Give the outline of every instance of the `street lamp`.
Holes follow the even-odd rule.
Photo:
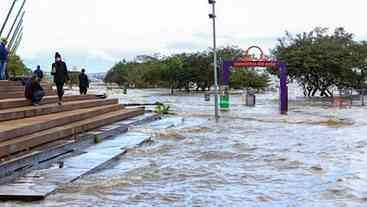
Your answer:
[[[209,18],[213,20],[213,54],[214,58],[213,62],[214,72],[214,93],[215,99],[214,97],[215,105],[215,117],[218,122],[219,116],[218,97],[218,90],[219,92],[218,85],[218,81],[217,60],[216,41],[216,23],[215,19],[216,19],[215,7],[216,1],[214,0],[208,0],[208,3],[212,5],[212,12],[213,13],[209,14]]]

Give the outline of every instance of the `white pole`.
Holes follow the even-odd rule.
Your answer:
[[[11,27],[6,38],[8,41],[9,39],[11,34],[18,19],[23,9],[26,2],[26,0],[24,0],[16,16],[16,18],[15,18]],[[23,11],[22,16],[24,16],[25,12],[26,11]]]
[[[10,10],[9,10],[4,22],[2,25],[1,29],[0,30],[0,38],[4,30],[10,16],[12,12],[14,7],[17,0],[14,0],[11,6]]]

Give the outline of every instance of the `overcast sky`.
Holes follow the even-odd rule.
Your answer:
[[[47,70],[53,59],[54,51],[60,51],[66,60],[69,66],[87,67],[92,72],[101,72],[106,71],[116,62],[124,58],[130,59],[139,54],[150,54],[158,52],[166,54],[187,51],[204,50],[212,45],[211,23],[207,15],[211,11],[207,0],[27,0],[23,43],[18,52],[25,60],[28,66],[33,68],[36,64],[40,64]],[[353,32],[359,40],[367,36],[365,8],[367,8],[367,0],[351,0],[347,1],[337,0],[258,0],[254,1],[242,0],[217,0],[218,31],[218,45],[238,45],[244,48],[254,45],[259,45],[266,50],[275,46],[277,38],[283,35],[286,30],[294,33],[307,31],[316,26],[323,26],[333,28],[343,25],[349,32]],[[4,19],[12,0],[0,0],[0,22]]]

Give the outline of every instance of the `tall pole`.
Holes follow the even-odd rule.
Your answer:
[[[15,53],[13,52],[18,44],[20,39],[22,39],[23,33],[23,27],[22,30],[19,32],[17,37],[15,41],[10,50],[13,55]]]
[[[7,46],[8,49],[10,49],[13,44],[14,44],[14,42],[20,31],[21,29],[22,31],[22,27],[23,19],[20,19],[20,20],[14,32],[10,41]]]
[[[13,49],[13,54],[16,54],[16,52],[18,49],[21,43],[23,38],[22,39],[23,35],[24,34],[21,35],[19,40],[15,46],[14,51]]]
[[[219,92],[218,85],[218,73],[217,62],[217,58],[216,31],[216,16],[215,7],[216,1],[214,0],[209,0],[209,4],[213,5],[212,6],[212,14],[209,15],[209,16],[213,21],[213,53],[214,59],[213,57],[214,76],[214,95],[215,113],[215,118],[218,122],[219,118],[219,114],[218,97]]]
[[[11,34],[18,19],[23,9],[26,2],[26,0],[24,0],[17,14],[16,18],[15,18],[11,27],[9,31],[6,39],[8,40],[9,39]],[[21,19],[22,19],[25,13],[25,11],[23,11]]]
[[[17,0],[14,0],[10,9],[2,26],[0,30],[0,38],[4,30],[10,16]]]

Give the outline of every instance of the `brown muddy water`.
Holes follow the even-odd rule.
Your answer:
[[[202,94],[168,96],[164,90],[130,90],[128,96],[120,95],[122,91],[117,90],[108,92],[114,97],[119,97],[122,103],[151,102],[159,101],[169,104],[176,114],[158,122],[132,129],[134,131],[145,132],[153,135],[152,142],[129,152],[113,165],[95,174],[87,176],[76,182],[62,187],[44,201],[31,203],[12,202],[0,204],[9,207],[38,206],[53,207],[96,206],[100,207],[119,206],[205,206],[290,207],[310,206],[321,207],[367,206],[367,108],[356,107],[350,108],[326,108],[320,105],[291,102],[289,116],[278,116],[277,94],[258,95],[257,106],[253,108],[243,106],[239,94],[231,98],[232,107],[230,112],[222,113],[222,117],[217,124],[212,118],[213,104],[205,101]]]

